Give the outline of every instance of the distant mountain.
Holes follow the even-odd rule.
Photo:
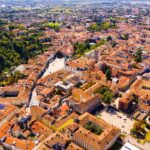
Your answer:
[[[12,4],[15,3],[46,3],[44,2],[49,3],[47,2],[51,3],[55,3],[56,2],[57,3],[59,2],[64,3],[68,3],[66,2],[70,3],[74,2],[72,3],[77,2],[95,2],[93,3],[98,2],[107,2],[111,1],[114,2],[119,0],[0,0],[1,3],[9,4],[8,3],[10,4],[11,2]]]
[[[78,4],[83,3],[81,4],[88,3],[98,3],[102,2],[109,3],[126,2],[141,1],[141,2],[145,1],[143,2],[147,1],[149,2],[150,0],[0,0],[0,4],[15,5],[20,4],[18,5],[37,4],[49,4],[47,3],[51,4],[49,3],[58,4]]]

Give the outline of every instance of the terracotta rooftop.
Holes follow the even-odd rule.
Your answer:
[[[67,146],[66,150],[84,150],[84,149],[80,147],[73,143],[71,143]]]
[[[90,144],[91,147],[96,150],[102,150],[106,148],[109,142],[115,138],[119,135],[120,131],[119,129],[109,124],[103,120],[95,117],[88,113],[84,113],[83,115],[79,116],[79,129],[73,133],[73,137],[78,138],[80,140],[81,140],[87,144]],[[103,129],[102,133],[100,135],[96,135],[93,133],[84,128],[84,127],[89,121],[94,123],[95,124],[99,126]]]

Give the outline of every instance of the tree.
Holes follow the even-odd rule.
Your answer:
[[[86,52],[85,51],[90,49],[91,47],[89,41],[88,40],[84,42],[81,42],[77,43],[79,42],[75,43],[74,48],[76,50],[76,54],[78,54],[82,55]]]
[[[112,37],[110,36],[108,36],[107,39],[107,41],[112,41]]]
[[[134,124],[134,128],[137,130],[141,130],[142,128],[143,121],[136,121]]]
[[[122,34],[121,37],[122,40],[128,40],[129,38],[129,34]]]
[[[138,62],[142,62],[142,49],[140,48],[136,51],[135,56],[135,62],[140,63]]]
[[[112,43],[112,48],[114,48],[117,44],[114,40]]]
[[[136,121],[134,124],[132,129],[131,130],[131,134],[136,138],[141,139],[145,139],[146,132],[144,128],[142,126],[144,125],[145,128],[144,122],[142,121]]]
[[[112,22],[99,22],[95,24],[91,24],[91,26],[87,29],[90,31],[96,31],[106,30],[110,29],[115,28],[118,26],[115,24],[110,23]]]
[[[113,94],[109,91],[107,91],[103,94],[102,101],[107,104],[111,104],[113,98]]]
[[[101,94],[103,94],[111,89],[108,88],[110,87],[102,86],[98,92]]]
[[[105,72],[107,80],[111,80],[111,73],[109,68],[107,68],[106,73]]]
[[[96,89],[95,93],[99,93],[102,97],[102,101],[107,104],[110,104],[112,102],[114,95],[113,96],[112,92],[109,87],[105,86],[100,87],[97,91]]]
[[[0,84],[4,84],[4,86],[7,82],[8,84],[15,81],[19,78],[19,75],[17,73],[16,76],[12,75],[11,74],[9,80],[8,78],[9,74],[6,75],[6,71],[8,73],[13,70],[11,69],[22,63],[26,63],[27,62],[29,58],[44,52],[47,47],[47,45],[46,45],[39,40],[39,39],[41,36],[42,35],[41,32],[36,32],[36,30],[32,31],[32,33],[26,28],[25,28],[21,25],[12,24],[8,24],[9,30],[1,30],[0,35],[0,76],[5,76],[5,77],[0,78]],[[14,29],[24,29],[24,34],[15,34],[11,31]]]

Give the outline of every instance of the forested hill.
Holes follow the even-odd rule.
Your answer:
[[[11,25],[6,23],[2,21],[0,21],[0,62],[0,74],[5,71],[6,71],[11,68],[11,67],[16,66],[22,63],[26,63],[30,57],[32,57],[43,52],[45,48],[45,47],[39,39],[42,33],[34,31],[30,31],[23,26],[21,25]]]

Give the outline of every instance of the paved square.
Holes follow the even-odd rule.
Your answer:
[[[113,113],[109,113],[105,111],[101,112],[98,116],[99,117],[106,121],[107,122],[117,127],[121,130],[121,132],[127,135],[130,134],[130,131],[133,126],[134,122],[134,120],[125,115],[120,112],[115,111],[115,113],[111,114]]]

